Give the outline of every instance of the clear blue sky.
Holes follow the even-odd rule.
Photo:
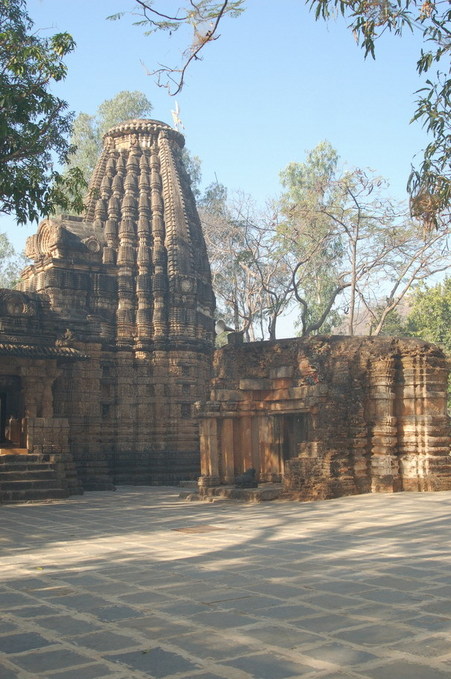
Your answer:
[[[202,159],[203,178],[206,185],[216,177],[232,191],[239,188],[261,202],[280,191],[278,173],[291,161],[302,161],[306,151],[327,138],[338,151],[343,161],[350,166],[370,167],[390,181],[395,197],[405,199],[405,186],[412,158],[425,144],[425,137],[419,125],[408,125],[414,109],[415,91],[422,85],[414,69],[420,43],[414,36],[384,38],[378,46],[376,61],[366,59],[343,22],[315,22],[302,0],[248,0],[246,13],[238,19],[223,21],[220,39],[206,48],[203,61],[196,62],[188,72],[185,89],[177,97],[188,148]],[[29,13],[44,36],[59,31],[70,31],[78,45],[67,61],[69,69],[68,78],[54,91],[68,101],[70,110],[93,114],[101,102],[123,90],[142,90],[154,104],[153,117],[172,124],[171,112],[176,102],[163,89],[159,89],[145,71],[159,63],[176,63],[179,50],[188,36],[181,34],[171,38],[164,34],[145,37],[141,28],[132,25],[133,17],[126,17],[117,22],[106,21],[107,15],[134,7],[132,0],[28,0]],[[6,230],[17,247],[22,247],[25,239],[36,228],[15,227],[13,220],[2,218],[0,230]],[[178,3],[164,1],[165,8]]]

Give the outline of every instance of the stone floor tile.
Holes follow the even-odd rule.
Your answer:
[[[40,635],[34,632],[22,632],[24,633],[12,634],[0,637],[0,652],[11,654],[19,653],[51,645],[49,641]]]
[[[266,615],[266,611],[280,606],[283,600],[264,596],[250,595],[237,600],[231,600],[217,603],[215,607],[224,610],[232,610],[243,612],[255,612],[256,615]]]
[[[328,594],[319,594],[309,597],[308,603],[330,611],[331,610],[335,611],[340,610],[352,609],[364,605],[366,601],[363,601],[357,597],[346,596],[342,596],[336,593],[332,593]]]
[[[265,610],[264,616],[273,619],[290,620],[309,619],[312,617],[321,615],[322,611],[319,609],[304,603],[299,604],[295,603],[294,604],[286,603],[285,604],[272,607]]]
[[[385,623],[378,625],[371,625],[335,632],[334,636],[354,644],[369,646],[377,646],[395,643],[397,640],[405,640],[414,636],[415,632],[409,631],[404,627],[399,627]]]
[[[29,596],[16,592],[2,592],[1,597],[1,605],[3,609],[14,609],[16,608],[34,604],[35,600]]]
[[[42,599],[46,601],[50,599],[54,599],[53,603],[58,604],[58,597],[74,596],[77,592],[71,587],[55,585],[54,586],[44,587],[38,590],[29,591],[36,598]]]
[[[309,632],[321,634],[328,633],[354,626],[360,622],[357,618],[349,616],[331,613],[330,615],[321,615],[314,617],[306,618],[302,618],[298,620],[291,621],[292,625],[299,627]]]
[[[159,603],[170,603],[174,600],[165,595],[153,590],[148,591],[142,590],[131,593],[122,594],[122,592],[116,588],[117,596],[123,603],[136,605],[141,607]],[[112,589],[110,593],[114,594],[115,592],[113,585],[111,585]],[[101,590],[105,593],[105,590]]]
[[[378,656],[363,650],[356,649],[349,645],[336,642],[329,642],[324,644],[302,650],[303,655],[312,657],[319,660],[338,665],[340,667],[351,667],[355,665],[359,665],[373,661],[378,659]]]
[[[309,644],[311,645],[322,641],[322,637],[317,634],[312,634],[303,630],[290,627],[273,625],[275,626],[255,627],[246,629],[244,633],[248,639],[255,639],[267,645],[276,646],[283,648],[294,648]]]
[[[148,633],[151,640],[158,640],[189,633],[192,629],[192,624],[188,618],[184,621],[176,622],[159,617],[155,615],[143,615],[142,617],[124,620],[120,622],[121,629],[134,629],[142,633]]]
[[[266,654],[257,654],[240,657],[220,664],[233,667],[246,672],[257,679],[293,679],[307,675],[315,671],[315,667],[300,661],[296,662],[292,660],[278,656]]]
[[[421,611],[427,613],[432,613],[447,617],[451,619],[451,605],[449,600],[438,600],[431,602],[429,602],[421,606]]]
[[[212,659],[219,660],[227,658],[231,658],[248,653],[256,652],[260,644],[256,638],[253,644],[249,635],[238,641],[234,638],[227,638],[222,634],[211,631],[206,635],[205,632],[196,632],[184,635],[170,641],[173,645],[192,655],[202,659]],[[250,640],[247,644],[245,640]]]
[[[192,621],[197,624],[216,629],[226,629],[244,626],[255,623],[257,619],[239,613],[219,611],[209,611],[211,612],[200,613],[192,617]]]
[[[183,679],[224,679],[223,676],[217,675],[218,674],[213,674],[210,672],[200,673],[185,675],[183,675]]]
[[[202,668],[199,664],[188,661],[183,657],[175,653],[169,652],[159,647],[155,648],[114,655],[104,656],[109,660],[113,662],[119,663],[133,670],[138,670],[142,672],[158,679],[178,673],[191,671]]]
[[[101,629],[99,625],[95,625],[91,621],[87,621],[83,619],[75,617],[65,614],[41,618],[35,622],[37,626],[44,628],[57,631],[62,636],[84,634]]]
[[[34,606],[27,606],[13,609],[10,613],[16,617],[28,619],[33,618],[47,616],[51,615],[55,613],[55,608],[44,605],[38,605]]]
[[[47,675],[47,679],[100,679],[104,678],[113,679],[119,678],[119,675],[113,672],[110,666],[98,663],[90,664],[85,666],[54,673]]]
[[[175,600],[170,604],[166,604],[154,607],[156,612],[160,612],[169,615],[176,616],[181,618],[192,617],[198,614],[203,614],[211,611],[210,607],[204,604],[190,603]]]
[[[332,592],[338,594],[344,595],[345,594],[358,594],[365,591],[369,591],[373,589],[372,585],[367,582],[358,582],[342,580],[335,580],[327,581],[327,580],[319,583],[315,589],[322,591]]]
[[[391,648],[417,656],[429,658],[438,658],[451,654],[451,641],[449,637],[432,636],[423,639],[415,638],[414,640],[410,639],[403,639],[393,644]]]
[[[13,662],[27,671],[35,673],[41,673],[59,669],[91,663],[92,659],[88,656],[64,648],[60,648],[55,650],[41,650],[31,651],[26,654],[16,655],[12,657]]]
[[[78,611],[89,612],[95,608],[99,609],[109,604],[109,602],[105,599],[98,597],[93,594],[82,593],[68,596],[57,597],[54,602],[60,606],[63,606],[74,611]]]
[[[125,636],[108,630],[104,631],[93,632],[88,634],[75,637],[73,641],[80,647],[85,647],[102,652],[133,648],[142,644],[135,640],[130,636]]]
[[[89,614],[96,616],[100,621],[111,622],[120,621],[127,619],[140,617],[143,614],[138,610],[125,605],[117,604],[113,604],[100,607],[101,608],[93,608],[89,610]]]
[[[451,633],[451,618],[446,618],[438,615],[420,614],[414,617],[406,617],[405,624],[411,627],[424,629],[426,630],[447,633]]]
[[[2,620],[0,620],[0,635],[6,634],[15,631],[19,629],[19,627],[15,624],[10,621]]]
[[[419,605],[424,598],[419,594],[414,594],[407,592],[390,589],[384,589],[380,588],[380,589],[363,592],[360,595],[363,599],[382,603],[408,605]]]
[[[17,679],[19,675],[21,669],[17,668],[14,670],[10,668],[12,667],[6,667],[0,660],[0,675],[1,679]]]
[[[449,679],[449,672],[434,668],[427,665],[422,665],[407,661],[402,660],[398,660],[370,670],[365,670],[365,675],[371,679]]]

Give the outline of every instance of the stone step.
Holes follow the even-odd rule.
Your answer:
[[[53,479],[57,476],[55,471],[50,465],[46,468],[34,469],[31,465],[24,470],[20,469],[20,470],[9,469],[7,470],[1,469],[0,474],[0,483],[10,481],[17,481],[38,480]]]
[[[42,463],[33,463],[23,464],[9,463],[0,465],[0,476],[7,473],[25,473],[30,471],[34,472],[34,471],[38,472],[49,471],[54,469],[54,467],[51,463],[46,462]]]
[[[26,448],[4,447],[0,449],[0,456],[9,455],[28,455],[29,452],[27,448]]]
[[[40,502],[48,500],[68,498],[69,494],[67,490],[59,488],[49,489],[50,488],[38,489],[34,489],[20,490],[0,490],[0,503],[9,504],[15,504],[33,502]]]
[[[43,461],[44,456],[36,454],[26,454],[26,455],[11,453],[0,455],[0,469],[2,465],[11,463],[18,464],[26,464],[39,462]]]
[[[26,480],[10,480],[4,481],[0,474],[0,491],[36,489],[40,489],[44,490],[47,489],[51,490],[60,488],[59,483],[57,479],[47,479],[41,480],[33,478]]]

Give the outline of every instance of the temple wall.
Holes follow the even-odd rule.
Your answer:
[[[105,487],[114,483],[158,484],[173,483],[185,478],[196,478],[200,474],[198,421],[194,414],[194,404],[206,397],[210,372],[209,357],[193,350],[161,351],[137,354],[131,351],[104,351],[100,343],[80,344],[76,345],[90,356],[90,360],[68,365],[54,386],[55,405],[58,415],[66,417],[70,425],[70,447],[85,488]]]
[[[403,490],[451,489],[449,422],[446,411],[447,363],[443,353],[436,347],[421,341],[386,338],[316,337],[305,340],[298,339],[224,347],[215,353],[211,396],[200,415],[202,486],[228,484],[247,469],[254,468],[260,481],[283,481],[286,491],[303,499],[326,498],[365,492],[393,492]]]

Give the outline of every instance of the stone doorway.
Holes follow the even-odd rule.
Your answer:
[[[276,422],[276,433],[280,448],[280,458],[283,462],[299,456],[300,450],[300,444],[304,443],[310,440],[311,421],[311,416],[309,412],[298,412],[288,414],[280,415],[275,418]]]
[[[23,412],[21,381],[20,376],[11,375],[7,376],[0,376],[0,446],[5,447],[9,446],[16,447],[20,447],[23,445],[21,428]]]

